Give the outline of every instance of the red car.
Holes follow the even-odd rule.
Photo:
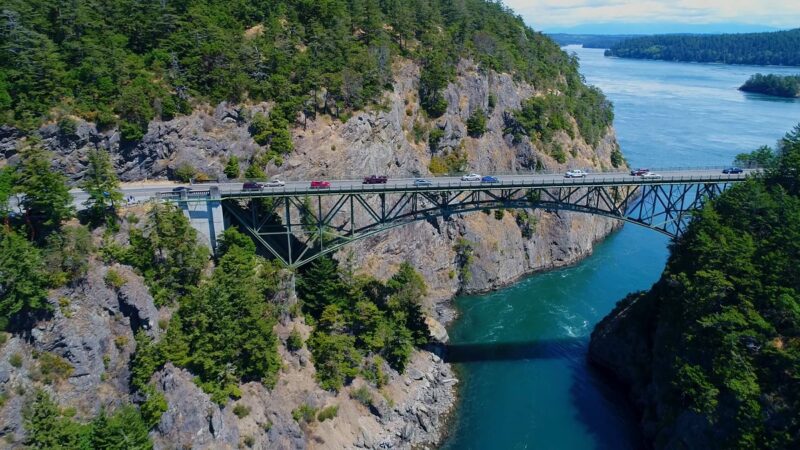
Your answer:
[[[650,172],[650,170],[645,168],[637,168],[639,169],[634,169],[630,171],[630,175],[633,176],[640,176],[646,173]]]
[[[370,176],[364,178],[363,180],[363,184],[385,184],[388,180],[389,179],[385,176],[370,175]]]
[[[310,187],[313,188],[317,189],[330,188],[331,184],[327,181],[323,181],[313,180],[315,181],[311,181]]]

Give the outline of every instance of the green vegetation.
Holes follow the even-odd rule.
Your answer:
[[[366,385],[363,385],[358,388],[350,390],[350,397],[356,400],[363,405],[367,407],[371,406],[373,401],[372,394],[370,390]]]
[[[605,134],[607,128],[612,125],[614,116],[611,104],[597,88],[584,86],[579,78],[571,81],[571,88],[565,95],[553,94],[532,97],[524,101],[521,109],[512,115],[506,117],[505,133],[513,135],[518,140],[521,135],[526,135],[533,139],[546,144],[550,142],[557,131],[564,131],[572,138],[577,137],[576,130],[588,144],[596,146]],[[577,124],[577,131],[570,119],[574,119]]]
[[[14,318],[49,310],[50,306],[46,300],[48,283],[41,251],[31,243],[17,233],[6,229],[0,229],[0,272],[3,276],[0,284],[0,329],[6,329],[11,325],[22,322]]]
[[[235,156],[231,156],[228,160],[224,169],[225,175],[230,179],[238,179],[240,175],[241,171],[239,163],[239,158]]]
[[[34,354],[37,364],[36,370],[32,372],[31,377],[35,380],[40,381],[46,384],[51,384],[57,381],[68,378],[72,373],[74,369],[69,362],[57,355],[49,352],[43,352]]]
[[[304,403],[292,411],[292,415],[295,421],[300,422],[304,422],[308,424],[313,423],[316,419],[317,409],[306,403]]]
[[[800,55],[797,51],[800,46],[800,29],[786,31],[753,33],[709,35],[695,35],[683,34],[636,37],[624,40],[615,44],[606,52],[606,56],[643,59],[713,63],[760,65],[775,65],[796,66],[800,65]]]
[[[59,228],[62,221],[71,218],[75,213],[65,176],[51,169],[52,155],[37,145],[33,145],[24,150],[21,154],[21,159],[13,179],[14,187],[13,192],[25,194],[21,204],[25,212],[25,220],[32,237],[40,239]]]
[[[771,74],[764,75],[759,73],[750,77],[738,90],[780,97],[796,98],[800,97],[800,75],[790,76],[786,76]]]
[[[314,324],[315,328],[307,344],[313,356],[318,380],[324,389],[338,390],[360,373],[366,370],[369,365],[364,363],[365,356],[379,355],[397,370],[403,371],[414,346],[428,344],[429,334],[420,303],[427,291],[422,277],[407,263],[402,264],[397,273],[384,284],[370,277],[358,277],[340,270],[331,258],[320,258],[311,265],[298,281],[298,293],[308,320]]]
[[[484,69],[509,72],[543,90],[569,91],[573,86],[563,80],[578,80],[577,63],[548,38],[532,30],[499,2],[480,0],[357,0],[302,1],[228,0],[185,1],[79,0],[65,7],[55,0],[7,0],[0,18],[0,121],[30,131],[48,119],[60,122],[65,136],[74,133],[74,116],[96,122],[101,129],[119,126],[123,141],[141,140],[151,119],[167,120],[191,110],[192,104],[270,100],[276,103],[270,114],[271,133],[256,135],[276,156],[292,150],[288,129],[301,112],[307,117],[322,113],[345,119],[351,111],[378,104],[381,94],[392,85],[392,60],[399,56],[417,61],[422,67],[419,87],[420,103],[430,117],[439,117],[448,106],[442,91],[453,78],[457,61],[464,56],[473,59]]]
[[[459,278],[463,284],[470,281],[472,276],[470,269],[474,258],[474,243],[460,236],[457,240],[453,248],[457,256],[457,260],[456,262],[459,268]]]
[[[249,407],[245,405],[237,403],[234,407],[233,409],[233,413],[240,419],[245,417],[249,415],[251,411]]]
[[[196,233],[180,210],[175,205],[155,205],[149,213],[145,229],[132,229],[130,233],[130,247],[120,248],[112,245],[104,249],[114,258],[137,269],[144,277],[158,306],[171,304],[187,294],[200,281],[201,273],[208,261],[208,251],[198,243]]]
[[[773,167],[777,162],[777,157],[772,149],[767,146],[763,146],[750,153],[744,153],[737,155],[734,162],[736,165],[744,167]]]
[[[89,162],[86,173],[80,187],[89,194],[89,199],[84,203],[88,208],[88,213],[91,220],[96,226],[102,223],[112,226],[116,223],[117,216],[115,209],[122,199],[122,193],[119,189],[119,181],[108,153],[103,150],[95,150],[89,153]]]
[[[44,261],[49,270],[51,285],[56,286],[61,286],[84,278],[88,269],[90,255],[94,252],[94,247],[89,230],[83,226],[64,226],[60,232],[49,235],[46,240]]]
[[[132,406],[122,406],[109,416],[104,410],[92,421],[86,424],[75,421],[53,401],[45,391],[39,390],[34,393],[33,399],[27,404],[23,414],[24,424],[27,435],[24,444],[30,449],[74,449],[79,450],[112,449],[150,450],[153,446],[148,435],[148,427],[142,418],[138,409]]]
[[[675,422],[690,416],[696,425],[685,443],[691,447],[696,441],[707,448],[742,449],[762,448],[781,449],[795,448],[800,427],[800,392],[797,388],[800,371],[800,245],[800,130],[799,125],[780,142],[765,176],[735,185],[700,211],[684,235],[672,246],[672,254],[662,278],[649,292],[633,294],[621,302],[614,312],[626,311],[618,326],[640,330],[645,335],[627,339],[637,342],[636,354],[648,354],[636,370],[635,388],[652,401],[643,414],[655,425],[654,432],[670,434],[681,427]],[[760,158],[766,150],[758,149],[753,157]],[[663,438],[655,441],[656,448],[664,446]]]
[[[195,382],[217,402],[223,404],[230,397],[239,397],[238,383],[258,380],[268,386],[274,385],[281,364],[277,350],[277,339],[272,330],[277,314],[274,306],[267,301],[277,286],[277,268],[270,262],[256,255],[253,244],[241,246],[234,244],[247,239],[236,235],[235,228],[226,232],[226,248],[210,278],[198,286],[196,281],[184,287],[185,293],[179,300],[179,307],[169,323],[166,337],[154,344],[142,333],[137,334],[137,349],[132,366],[132,384],[139,389],[145,388],[152,374],[167,361],[188,369],[197,377]],[[182,227],[189,222],[179,212],[176,220]],[[194,255],[196,250],[189,248],[187,254]]]
[[[290,333],[286,341],[286,346],[288,350],[293,352],[301,349],[304,343],[302,337],[299,332],[295,326]]]
[[[319,411],[317,415],[317,420],[321,422],[331,419],[335,418],[338,414],[338,409],[339,409],[338,405],[333,405],[326,407]]]
[[[479,108],[472,113],[468,119],[466,123],[469,135],[476,138],[482,136],[486,131],[487,122],[487,118],[486,114],[483,110]]]

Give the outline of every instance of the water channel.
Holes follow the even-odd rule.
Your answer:
[[[641,448],[635,417],[624,396],[601,379],[586,363],[587,340],[595,324],[628,292],[648,288],[659,277],[668,255],[668,240],[655,232],[629,225],[597,246],[593,255],[574,267],[532,276],[511,287],[485,295],[460,297],[456,302],[461,316],[450,326],[451,343],[458,347],[461,399],[449,439],[443,444],[443,449],[538,449],[569,450],[601,449],[616,450]],[[582,73],[588,82],[601,88],[615,104],[615,128],[624,153],[633,167],[664,167],[721,165],[730,164],[736,154],[772,144],[800,121],[800,102],[738,92],[736,88],[754,73],[800,74],[799,68],[785,68],[676,63],[605,58],[602,50],[567,47],[580,57]]]

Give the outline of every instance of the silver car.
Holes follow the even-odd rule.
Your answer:
[[[482,179],[481,175],[475,173],[471,173],[471,174],[464,175],[461,177],[461,181],[476,182],[478,182]]]
[[[276,187],[281,187],[285,186],[285,182],[281,180],[277,179],[266,182],[263,186],[272,188]]]

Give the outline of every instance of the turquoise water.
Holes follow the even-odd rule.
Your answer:
[[[668,255],[666,238],[649,230],[629,225],[598,246],[593,256],[571,268],[535,275],[509,288],[485,295],[460,297],[456,303],[461,315],[450,328],[452,346],[450,354],[460,373],[460,404],[445,449],[533,449],[574,450],[593,449],[623,450],[641,448],[635,418],[623,394],[606,384],[585,362],[588,338],[595,324],[627,293],[648,288],[659,276]],[[615,125],[623,151],[633,166],[665,167],[729,164],[736,154],[766,144],[771,145],[800,120],[800,102],[740,93],[735,89],[755,72],[796,73],[798,69],[689,64],[604,58],[601,50],[569,48],[580,56],[582,72],[589,83],[599,86],[615,104]]]

